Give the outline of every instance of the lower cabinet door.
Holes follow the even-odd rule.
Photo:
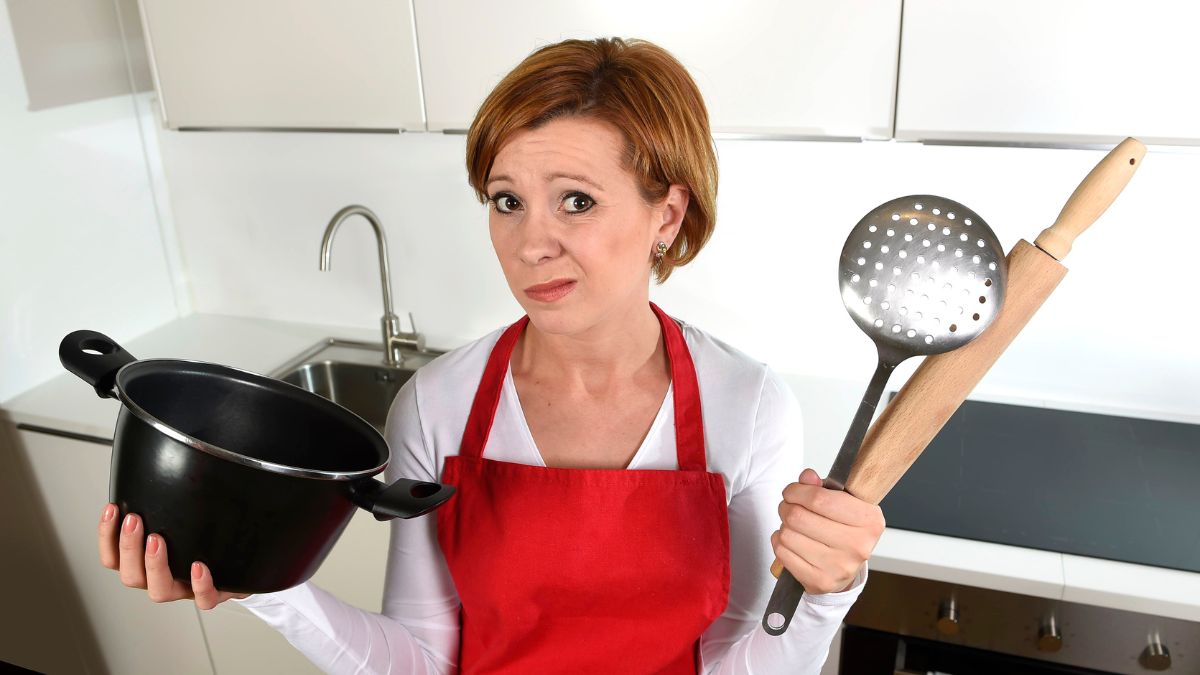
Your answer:
[[[144,591],[127,588],[120,581],[116,572],[100,566],[97,550],[96,529],[101,509],[107,501],[111,446],[43,433],[23,430],[16,432],[16,452],[23,452],[33,473],[33,492],[41,496],[50,520],[48,538],[61,548],[71,579],[30,579],[30,583],[74,585],[108,672],[114,675],[157,675],[164,672],[213,675],[213,669],[195,605],[190,600],[162,604],[151,602]],[[47,571],[31,571],[34,576]]]

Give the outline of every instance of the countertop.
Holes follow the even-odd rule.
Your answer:
[[[870,565],[875,570],[1200,622],[1200,574],[889,528],[874,551]],[[174,320],[122,345],[138,358],[164,357],[210,361],[262,373],[270,372],[326,337],[378,341],[379,329],[320,325],[208,314],[194,314]],[[65,373],[0,404],[0,413],[15,423],[111,440],[120,403],[112,399],[99,399],[87,385],[72,375]],[[861,384],[821,380],[785,374],[805,412],[809,463],[821,473],[830,466],[844,428],[837,417],[823,428],[817,422],[829,418],[824,412],[841,410],[852,412],[861,396]]]

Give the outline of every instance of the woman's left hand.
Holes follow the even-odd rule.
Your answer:
[[[852,584],[863,564],[869,557],[884,530],[885,521],[879,506],[859,499],[843,491],[825,489],[817,473],[811,469],[804,469],[797,482],[785,487],[779,509],[781,529],[772,534],[771,540],[776,557],[810,594],[821,594],[846,590]]]

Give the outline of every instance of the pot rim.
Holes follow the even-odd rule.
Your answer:
[[[373,477],[385,469],[390,460],[386,452],[382,463],[374,468],[356,471],[329,471],[290,466],[249,457],[196,438],[173,427],[148,412],[126,394],[121,384],[126,369],[143,364],[161,363],[176,364],[192,364],[229,371],[292,388],[319,399],[318,405],[337,404],[295,385],[279,380],[275,380],[251,371],[214,363],[189,359],[153,358],[130,362],[119,369],[115,378],[113,389],[124,406],[137,417],[161,433],[188,446],[218,458],[253,468],[290,476],[327,480],[350,481]],[[350,415],[373,433],[379,434],[370,424],[348,409],[338,406],[341,410]]]

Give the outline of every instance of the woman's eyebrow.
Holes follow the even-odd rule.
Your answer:
[[[558,172],[546,175],[548,179],[565,178],[581,182],[592,186],[602,191],[605,189],[601,185],[583,175]]]
[[[565,178],[581,182],[592,186],[602,191],[604,190],[603,186],[583,175],[558,172],[545,175],[548,180],[552,180],[558,178]],[[501,174],[489,177],[485,187],[489,186],[493,183],[498,182],[513,182],[509,176]]]
[[[511,179],[506,175],[494,175],[489,178],[485,185],[485,188],[493,183],[498,182],[506,181],[511,183]]]

